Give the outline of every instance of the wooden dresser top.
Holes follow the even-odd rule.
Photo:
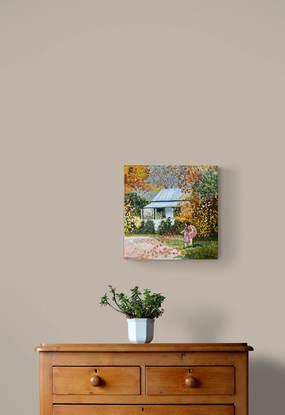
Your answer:
[[[42,352],[244,352],[251,351],[254,349],[246,343],[162,343],[140,344],[123,343],[119,344],[115,343],[109,343],[105,344],[101,343],[93,344],[42,344],[34,349],[35,351]]]

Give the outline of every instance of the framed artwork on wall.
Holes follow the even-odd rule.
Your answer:
[[[203,259],[218,259],[218,169],[216,165],[124,165],[124,258],[131,259],[176,260]]]

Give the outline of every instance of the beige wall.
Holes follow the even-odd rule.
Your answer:
[[[168,296],[165,316],[156,323],[156,341],[249,341],[257,350],[251,355],[251,415],[280,414],[284,408],[283,391],[285,380],[284,323],[284,62],[285,8],[282,0],[246,1],[177,1],[45,0],[0,0],[0,12],[1,190],[1,360],[1,412],[7,414],[38,415],[37,380],[37,358],[32,348],[40,342],[126,342],[126,323],[120,316],[99,307],[98,300],[109,282],[125,290],[135,284],[161,291]],[[131,262],[122,259],[122,167],[123,163],[216,163],[221,167],[220,230],[220,259],[216,261],[168,262]]]

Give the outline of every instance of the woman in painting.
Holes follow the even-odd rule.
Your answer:
[[[189,235],[188,233],[190,241],[190,246],[192,246],[193,242],[193,240],[196,236],[197,235],[197,231],[194,225],[189,225],[188,229],[189,231]]]

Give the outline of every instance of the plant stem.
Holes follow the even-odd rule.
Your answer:
[[[123,314],[126,315],[124,312],[119,309],[118,309],[108,302],[108,305],[113,309],[118,312]]]

